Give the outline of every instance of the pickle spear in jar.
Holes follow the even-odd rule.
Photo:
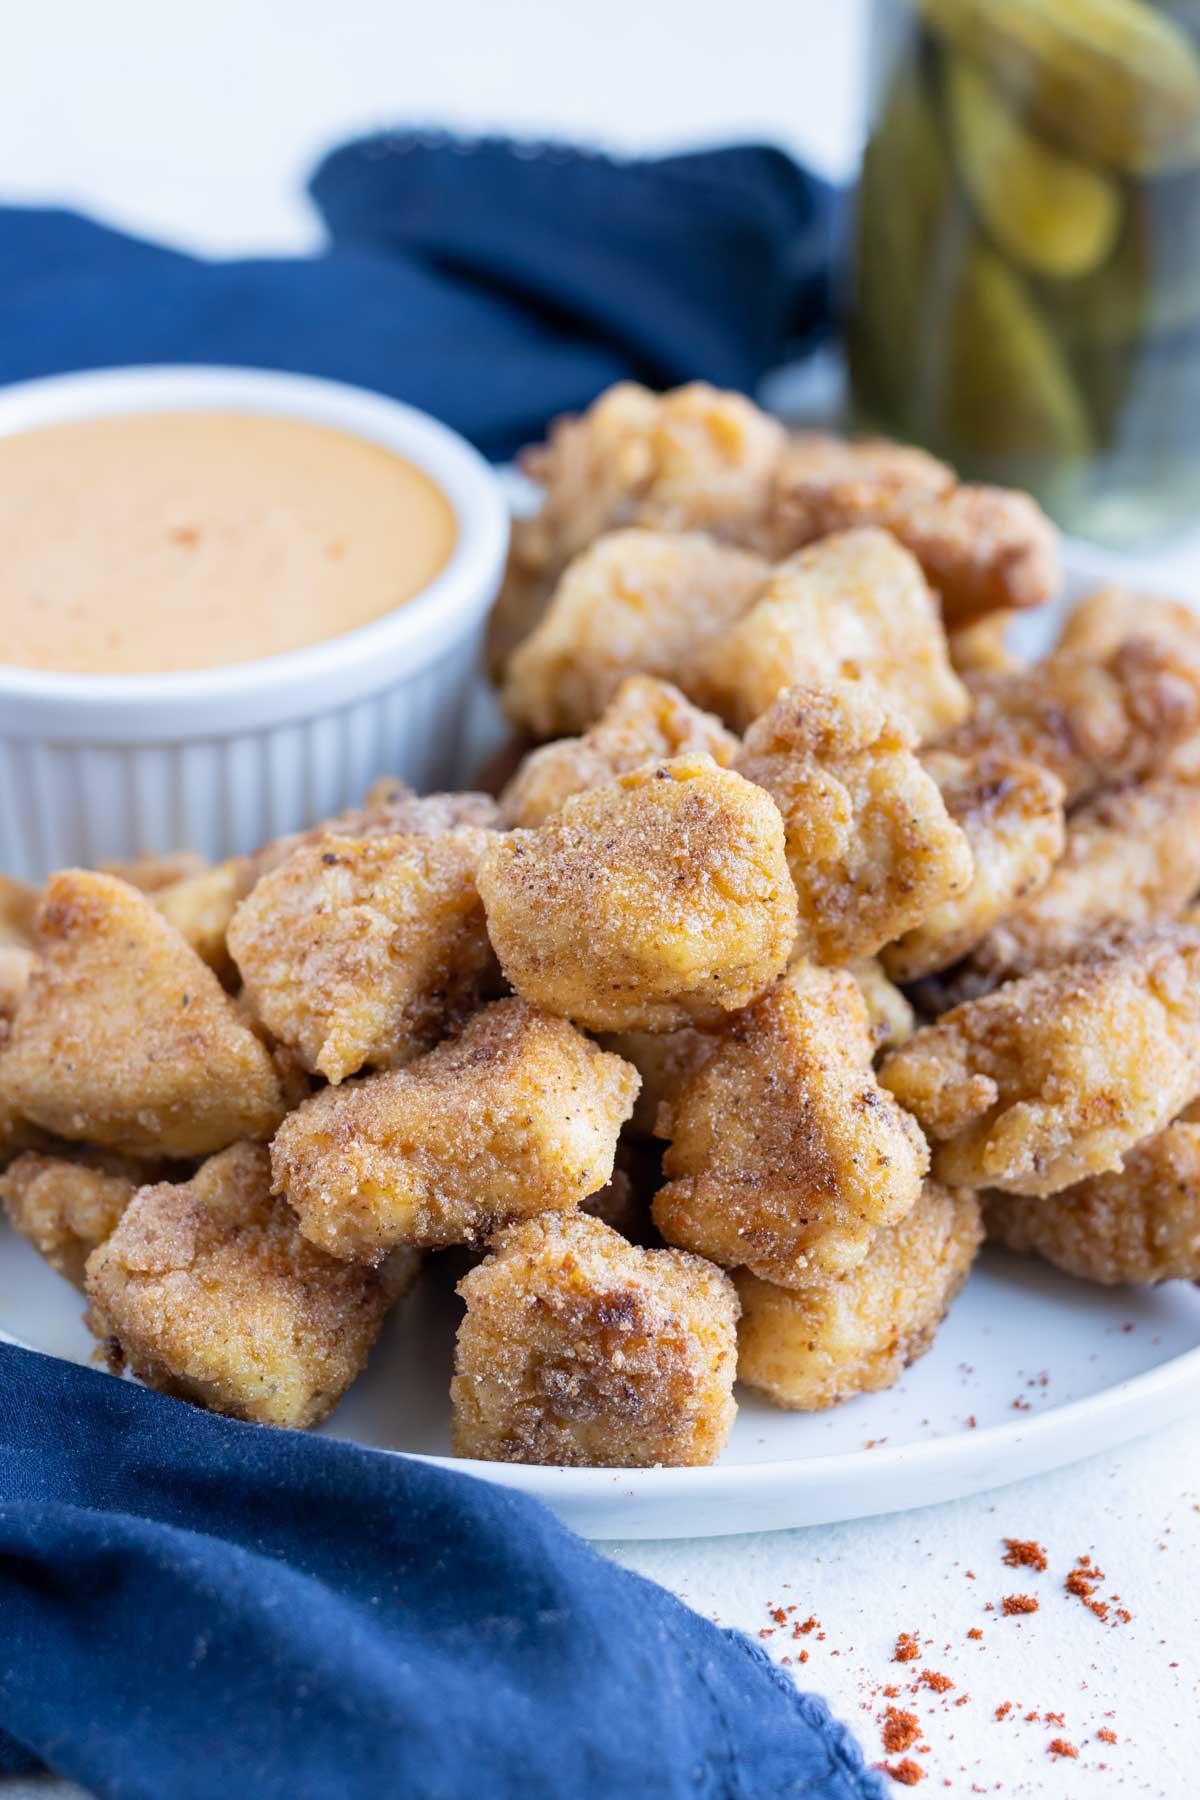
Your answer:
[[[1061,152],[1025,124],[978,66],[959,54],[949,56],[946,71],[946,95],[949,126],[957,163],[977,212],[997,246],[1026,271],[1050,279],[1075,279],[1096,270],[1111,254],[1120,226],[1122,205],[1119,185],[1111,175]]]
[[[922,0],[922,15],[941,39],[978,62],[1024,111],[1063,144],[1118,170],[1141,174],[1200,162],[1200,58],[1185,32],[1142,0]]]

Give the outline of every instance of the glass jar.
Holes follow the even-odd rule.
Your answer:
[[[848,326],[852,395],[859,426],[920,442],[970,477],[1029,488],[1066,528],[1110,544],[1131,545],[1200,519],[1200,0],[875,0],[869,133],[858,198]]]

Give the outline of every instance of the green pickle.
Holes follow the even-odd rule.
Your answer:
[[[957,164],[977,212],[998,246],[1023,269],[1051,279],[1081,277],[1101,266],[1113,250],[1121,223],[1122,195],[1116,178],[1059,150],[1029,128],[985,74],[965,57],[955,55],[948,60],[946,87],[949,122]]]
[[[860,182],[847,334],[852,393],[860,424],[924,444],[974,478],[1027,486],[1068,527],[1125,546],[1193,521],[1200,503],[1200,56],[1200,0],[1155,6],[1148,0],[876,0],[878,39],[885,47]]]

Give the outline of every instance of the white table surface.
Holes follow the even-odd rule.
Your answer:
[[[550,0],[443,0],[417,9],[389,0],[175,0],[43,1],[8,12],[0,69],[0,198],[73,203],[203,252],[305,249],[318,235],[299,183],[323,145],[346,133],[404,121],[568,135],[636,150],[745,134],[774,136],[836,175],[850,171],[857,153],[864,4],[850,0],[612,0],[589,8]],[[1183,1426],[1123,1451],[971,1501],[835,1527],[705,1541],[608,1546],[622,1562],[670,1586],[700,1611],[757,1635],[774,1656],[810,1654],[798,1674],[858,1731],[870,1758],[880,1756],[881,1687],[899,1686],[894,1704],[918,1712],[929,1751],[912,1753],[928,1774],[923,1793],[1082,1796],[1133,1794],[1181,1800],[1200,1791],[1199,1635],[1200,1434]],[[1063,1577],[1081,1553],[1094,1557],[1133,1618],[1103,1625],[1063,1590]],[[1177,591],[1200,586],[1200,543],[1183,543],[1143,564],[1143,579]],[[1002,1567],[1002,1538],[1036,1538],[1050,1555],[1046,1574]],[[3,1800],[68,1795],[65,1784],[8,1782]],[[889,1661],[899,1631],[930,1640],[917,1664]],[[1039,1598],[1036,1615],[1004,1618],[999,1602],[1016,1591]],[[921,1666],[949,1675],[953,1690],[907,1692]],[[1078,1760],[1053,1759],[1046,1746],[1060,1736],[1079,1748]],[[790,1627],[812,1614],[821,1626],[796,1640]],[[768,1608],[794,1606],[787,1627],[774,1626]],[[1115,1747],[1096,1739],[1099,1728],[1117,1732]]]

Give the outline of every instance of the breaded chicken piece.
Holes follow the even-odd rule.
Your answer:
[[[245,985],[244,1000],[275,1038],[297,1052],[303,1066],[336,1084],[365,1067],[396,1068],[430,1046],[474,1003],[493,961],[474,875],[489,834],[471,826],[432,836],[324,836],[301,846],[261,879],[237,909],[228,930],[228,946]]]
[[[671,1140],[663,1162],[668,1181],[655,1198],[653,1217],[665,1240],[729,1267],[745,1265],[764,1278],[793,1288],[855,1268],[867,1254],[875,1229],[903,1218],[916,1202],[930,1157],[916,1122],[878,1086],[871,1066],[874,1047],[865,1002],[849,973],[799,965],[752,1007],[732,1021],[719,1048],[662,1111],[658,1132]]]
[[[86,1277],[93,1331],[105,1343],[112,1369],[127,1368],[148,1386],[221,1413],[264,1424],[307,1428],[327,1415],[365,1364],[390,1302],[381,1274],[328,1257],[303,1239],[285,1202],[271,1198],[269,1155],[264,1145],[240,1143],[207,1160],[189,1182],[140,1188],[111,1235],[88,1259]]]
[[[770,576],[770,565],[760,557],[699,534],[625,530],[605,535],[578,556],[563,573],[543,618],[511,659],[500,697],[512,722],[539,739],[583,732],[604,712],[628,675],[641,673],[676,682],[700,644],[720,635],[751,606]]]
[[[937,605],[914,558],[886,532],[868,529],[830,537],[778,565],[761,595],[725,632],[701,641],[676,679],[686,692],[740,730],[769,708],[783,688],[799,685],[825,687],[838,680],[872,679],[908,718],[921,742],[940,734],[966,717],[970,704],[967,692],[951,668]]]
[[[933,1175],[950,1186],[993,1187],[1036,1196],[1051,1195],[1089,1176],[1119,1169],[1132,1146],[1159,1130],[1200,1091],[1200,932],[1178,927],[1007,983],[995,992],[957,1007],[885,1058],[879,1079],[916,1117],[934,1144]]]
[[[558,1212],[518,1224],[499,1235],[488,1258],[457,1287],[467,1307],[457,1338],[456,1371],[451,1387],[454,1454],[487,1460],[592,1467],[691,1466],[715,1462],[725,1445],[734,1419],[737,1300],[731,1280],[710,1264],[675,1250],[640,1250],[595,1218]]]
[[[721,766],[733,766],[741,745],[715,716],[693,706],[677,688],[652,676],[627,677],[599,719],[583,736],[559,739],[530,752],[500,795],[500,814],[507,825],[532,829],[553,815],[574,794],[602,786],[644,764],[695,751],[706,752]]]
[[[202,874],[209,866],[203,857],[193,851],[179,850],[163,854],[147,853],[130,860],[109,860],[99,864],[99,871],[125,881],[144,893],[152,895]]]
[[[848,972],[853,976],[866,1005],[873,1044],[876,1052],[899,1046],[911,1036],[915,1023],[914,1010],[904,994],[891,982],[878,958],[868,958],[851,964]]]
[[[969,1273],[983,1235],[978,1200],[969,1190],[951,1191],[929,1180],[912,1210],[897,1223],[876,1232],[866,1259],[849,1273],[793,1292],[741,1269],[734,1278],[743,1310],[739,1328],[738,1377],[779,1407],[812,1412],[894,1385],[908,1366],[932,1347],[938,1327]]]
[[[277,868],[300,848],[317,843],[328,833],[360,839],[391,835],[436,836],[462,827],[491,828],[500,823],[494,800],[488,794],[467,792],[418,796],[397,778],[385,777],[373,784],[362,805],[301,832],[271,841],[249,855],[232,858],[156,889],[151,897],[160,911],[225,983],[232,981],[234,970],[226,939],[235,910],[260,878]]]
[[[965,833],[974,865],[970,885],[931,909],[921,921],[880,952],[883,966],[894,981],[909,982],[957,962],[1026,897],[1043,888],[1065,846],[1064,788],[1058,778],[1035,764],[984,754],[970,759],[935,749],[924,754],[925,769],[938,786],[950,815]]]
[[[61,1137],[89,1142],[140,1157],[195,1157],[217,1150],[242,1137],[269,1137],[286,1110],[279,1077],[268,1053],[208,969],[143,894],[112,876],[69,869],[50,878],[37,919],[39,959],[13,1022],[3,1058],[4,1086],[21,1115]]]
[[[1083,597],[1071,610],[1064,623],[1057,648],[1095,661],[1106,657],[1129,637],[1148,636],[1177,643],[1200,655],[1200,612],[1183,602],[1140,594],[1119,586],[1108,586]]]
[[[984,1196],[988,1237],[1019,1253],[1037,1255],[1073,1276],[1107,1285],[1200,1279],[1200,1124],[1176,1121],[1129,1152],[1122,1170],[1090,1177],[1047,1200],[999,1194]]]
[[[11,1163],[0,1179],[0,1200],[14,1230],[34,1247],[58,1273],[82,1290],[84,1283],[84,1269],[88,1256],[112,1233],[144,1177],[132,1163],[121,1171],[118,1159],[110,1159],[108,1168],[94,1156],[79,1160],[27,1151]]]
[[[923,452],[876,438],[851,443],[820,433],[795,437],[778,464],[772,506],[772,536],[776,554],[785,555],[828,534],[868,526],[885,528],[914,554],[940,598],[945,621],[957,625],[1000,610],[1038,606],[1052,597],[1060,581],[1057,532],[1028,494],[1007,489],[958,483],[953,471]]]
[[[7,1059],[3,1053],[10,1035],[12,1021],[29,985],[36,962],[36,954],[31,948],[0,942],[0,1167],[21,1150],[35,1148],[41,1144],[44,1134],[22,1117],[9,1084]]]
[[[548,443],[523,453],[521,469],[544,490],[540,510],[532,517],[514,520],[508,572],[488,628],[488,656],[493,673],[498,679],[510,655],[535,626],[566,563],[604,533],[627,525],[666,531],[698,531],[742,545],[755,545],[763,535],[774,468],[786,440],[783,429],[743,396],[696,382],[660,396],[629,382],[610,388],[581,417],[560,419],[552,426]]]
[[[1160,777],[1134,787],[1101,794],[1077,808],[1067,823],[1065,851],[1045,882],[1005,916],[973,951],[966,975],[987,989],[1006,979],[1072,959],[1096,939],[1121,930],[1140,929],[1179,917],[1200,889],[1200,787]]]
[[[1122,641],[1101,660],[1091,660],[1072,651],[1058,651],[1027,668],[1005,674],[972,676],[975,713],[946,737],[941,747],[969,758],[984,754],[1037,763],[1061,779],[1070,805],[1105,787],[1158,772],[1180,746],[1200,733],[1200,653],[1162,639],[1133,636]]]
[[[597,1031],[665,1030],[747,1005],[783,970],[797,931],[796,897],[785,858],[782,820],[767,793],[703,754],[693,754],[638,769],[603,788],[576,796],[540,828],[492,838],[477,874],[490,937],[508,981],[525,998]]]
[[[0,948],[13,947],[27,949],[32,948],[35,935],[35,921],[40,899],[39,890],[28,884],[0,874]]]
[[[304,1236],[336,1256],[372,1262],[397,1245],[430,1247],[483,1242],[500,1226],[530,1213],[571,1208],[609,1182],[619,1130],[631,1113],[639,1082],[635,1069],[601,1050],[566,1021],[509,998],[476,1013],[458,1036],[402,1069],[317,1093],[284,1121],[271,1147],[274,1184],[296,1210]]]
[[[783,815],[788,863],[798,895],[800,926],[795,952],[821,964],[839,965],[869,957],[942,904],[965,891],[972,879],[972,857],[966,836],[947,811],[939,789],[916,756],[914,729],[871,682],[833,681],[826,687],[789,687],[747,731],[738,771],[771,794]]]
[[[969,623],[946,631],[951,664],[958,675],[1007,673],[1025,666],[1024,660],[1009,644],[1010,627],[1016,615],[1012,610],[987,614]]]
[[[631,1133],[651,1138],[655,1133],[660,1107],[671,1101],[684,1084],[706,1063],[721,1041],[720,1029],[707,1030],[692,1026],[683,1026],[673,1030],[660,1032],[638,1031],[600,1034],[599,1041],[605,1049],[620,1056],[639,1072],[641,1086],[629,1125]]]

